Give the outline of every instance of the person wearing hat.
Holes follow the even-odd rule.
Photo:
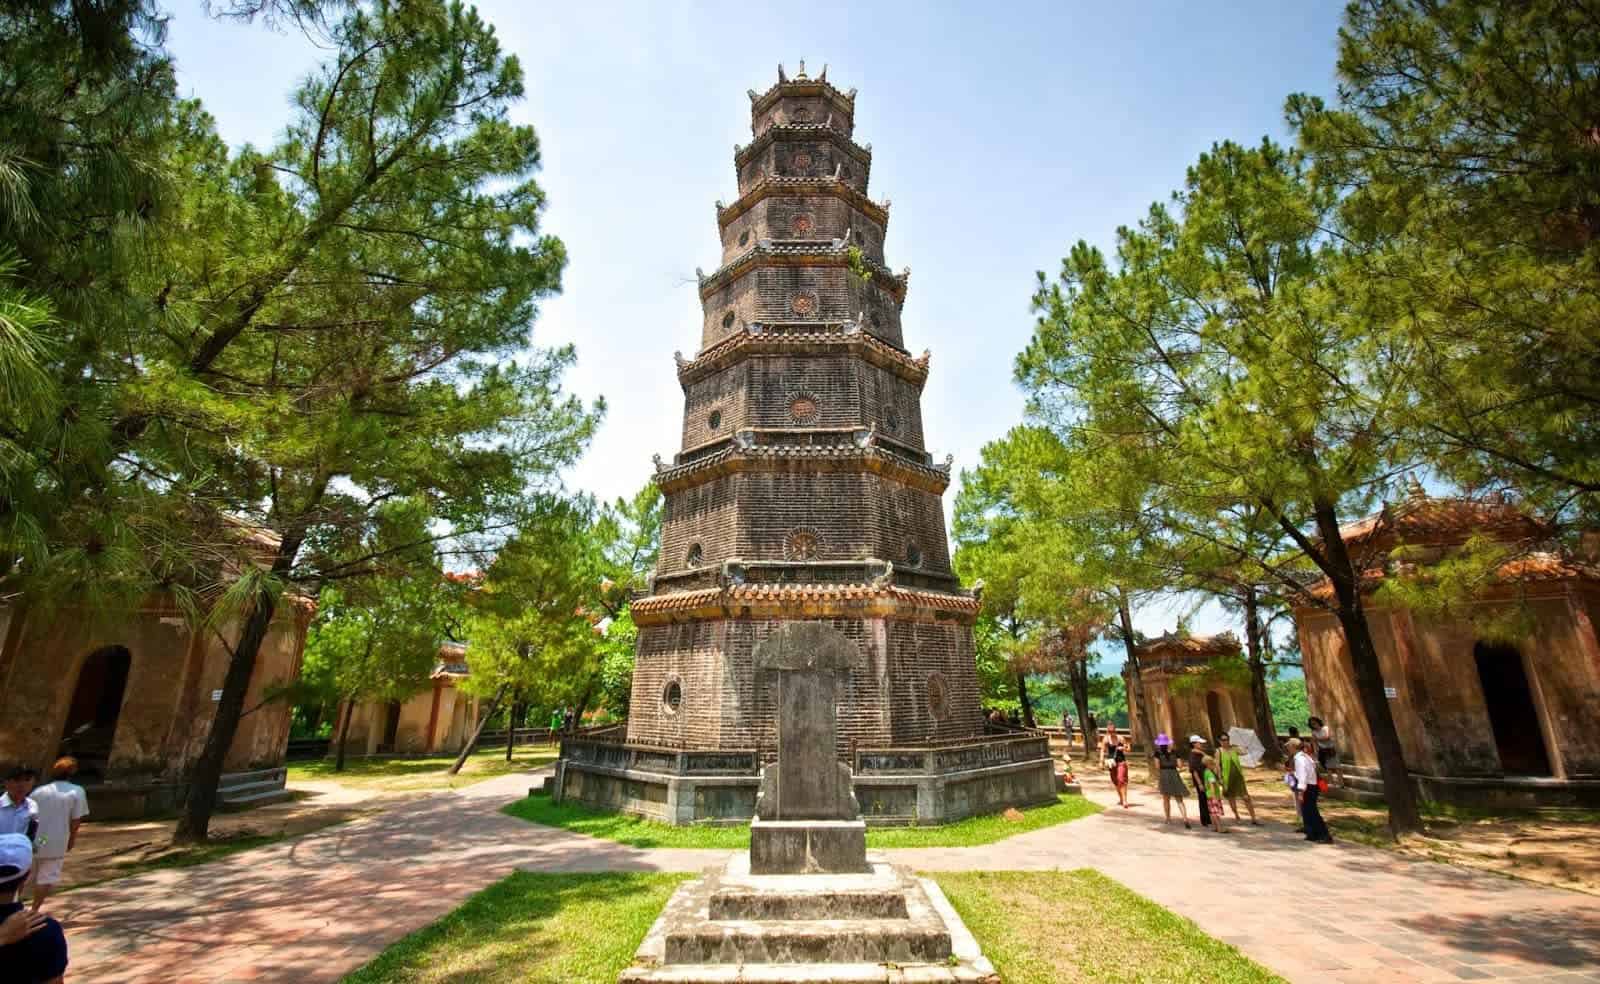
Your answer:
[[[33,867],[33,846],[25,834],[0,834],[0,897],[7,900],[0,903],[0,978],[18,984],[60,984],[68,964],[68,946],[60,924],[49,916],[27,913],[22,903],[14,900]]]
[[[1197,792],[1199,807],[1199,816],[1202,826],[1210,826],[1212,821],[1204,778],[1206,753],[1204,747],[1207,740],[1197,734],[1192,734],[1189,738],[1190,751],[1188,757],[1189,771]]]
[[[1185,800],[1188,792],[1178,771],[1178,759],[1173,747],[1172,739],[1166,733],[1159,733],[1155,740],[1155,755],[1158,765],[1158,789],[1163,798],[1164,815],[1167,822],[1171,822],[1171,803],[1176,799],[1186,829],[1192,829],[1192,824],[1188,818]]]

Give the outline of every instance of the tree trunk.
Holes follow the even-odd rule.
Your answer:
[[[458,774],[472,752],[476,747],[480,736],[489,721],[497,711],[500,703],[509,686],[503,682],[497,689],[488,707],[481,717],[470,738],[449,770],[450,775]]]
[[[188,795],[184,812],[174,832],[173,843],[202,843],[207,840],[209,824],[217,803],[218,788],[226,755],[237,730],[246,694],[261,644],[269,630],[276,606],[274,597],[262,590],[257,594],[228,664],[217,709],[208,732],[205,745],[191,772]]]
[[[1092,745],[1094,740],[1090,733],[1088,705],[1089,687],[1088,656],[1085,654],[1069,662],[1068,674],[1073,700],[1082,729],[1085,760],[1091,762],[1095,761]],[[1069,732],[1065,738],[1070,746],[1071,736]]]
[[[1025,674],[1019,670],[1016,674],[1021,710],[1021,717],[1024,727],[1032,728],[1036,726],[1031,702],[1028,694]]]
[[[567,733],[574,734],[582,727],[583,715],[596,688],[598,673],[591,675],[585,688],[581,695],[575,708],[571,726]]]
[[[1251,694],[1256,730],[1264,748],[1262,764],[1270,767],[1279,765],[1282,760],[1281,751],[1276,740],[1276,731],[1267,687],[1258,609],[1258,597],[1254,586],[1245,588],[1244,602],[1248,659],[1251,675]]]
[[[1126,657],[1126,678],[1128,682],[1130,714],[1137,715],[1153,782],[1156,776],[1156,766],[1154,756],[1154,740],[1156,735],[1142,682],[1137,652],[1137,643],[1132,624],[1127,592],[1119,586],[1117,590],[1117,598],[1120,634],[1124,642]]]
[[[353,696],[344,702],[344,713],[340,723],[337,745],[335,768],[336,773],[344,771],[345,767],[348,736],[355,707],[355,701]]]
[[[521,704],[514,700],[508,713],[507,728],[507,740],[505,758],[506,763],[512,762],[518,717]]]
[[[1396,835],[1422,829],[1420,812],[1384,686],[1381,667],[1364,612],[1357,573],[1341,538],[1335,508],[1331,502],[1314,503],[1315,522],[1326,553],[1325,572],[1329,574],[1336,601],[1335,613],[1343,630],[1352,665],[1355,685],[1375,747],[1388,810],[1391,834]]]

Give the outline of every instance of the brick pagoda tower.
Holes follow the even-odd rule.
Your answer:
[[[910,274],[887,269],[883,249],[889,207],[867,197],[872,150],[852,139],[856,95],[803,71],[750,98],[753,140],[733,152],[740,197],[717,207],[723,265],[698,279],[704,321],[699,353],[676,361],[685,401],[680,452],[668,464],[658,457],[656,479],[665,496],[660,556],[651,592],[631,606],[639,635],[626,740],[629,752],[573,747],[576,767],[606,771],[559,780],[572,797],[657,815],[652,773],[754,772],[746,765],[774,747],[772,694],[754,670],[754,648],[788,621],[826,621],[861,651],[839,694],[838,751],[922,749],[985,741],[972,628],[980,604],[951,571],[941,497],[950,482],[950,461],[935,465],[925,446],[920,405],[929,355],[911,356],[903,345],[901,314]],[[748,815],[755,788],[748,779],[718,807],[689,809],[673,786],[669,819]],[[1048,758],[1041,742],[1025,795],[1003,790],[979,799],[1037,800],[1040,757]],[[892,810],[902,815],[951,812],[902,799]]]

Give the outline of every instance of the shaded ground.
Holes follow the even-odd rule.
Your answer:
[[[344,771],[336,772],[332,758],[290,764],[288,770],[289,787],[319,790],[329,784],[388,793],[424,792],[458,788],[501,775],[542,767],[553,762],[557,756],[557,748],[542,746],[517,747],[512,761],[505,761],[504,748],[475,753],[470,757],[459,774],[451,776],[448,771],[456,756],[390,757],[347,758]]]
[[[1091,869],[1072,871],[943,873],[935,878],[1006,984],[1076,984],[1080,982],[1228,982],[1232,984],[1282,984],[1282,979],[1244,956],[1237,949],[1206,934],[1196,924],[1153,903]]]
[[[1417,858],[1482,870],[1592,894],[1600,894],[1600,815],[1574,812],[1569,815],[1522,812],[1492,813],[1466,810],[1450,816],[1438,811],[1427,818],[1427,831],[1396,843],[1387,836],[1387,811],[1373,806],[1324,798],[1320,806],[1335,836]],[[1297,822],[1291,797],[1276,770],[1249,770],[1248,786],[1260,817],[1292,825]],[[1104,768],[1082,768],[1078,778],[1087,787],[1109,795],[1112,789]],[[1135,785],[1148,781],[1143,763],[1130,764],[1130,776]],[[1188,806],[1193,814],[1196,804],[1191,795]],[[1247,818],[1242,800],[1237,806]]]
[[[211,844],[175,848],[170,842],[177,819],[95,822],[86,823],[63,871],[62,889],[71,889],[161,868],[192,866],[368,816],[406,795],[465,787],[498,776],[540,768],[554,760],[555,750],[544,748],[518,748],[513,763],[505,763],[503,749],[474,754],[457,777],[446,772],[454,757],[381,757],[348,759],[345,772],[334,773],[332,760],[290,764],[288,782],[295,799],[236,813],[218,813],[211,823]]]

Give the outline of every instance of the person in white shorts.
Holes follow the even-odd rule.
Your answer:
[[[60,881],[66,853],[74,847],[82,821],[89,813],[85,789],[70,780],[78,770],[76,758],[64,757],[57,760],[51,770],[53,782],[34,788],[31,797],[38,809],[38,831],[35,839],[32,908],[36,913]]]

